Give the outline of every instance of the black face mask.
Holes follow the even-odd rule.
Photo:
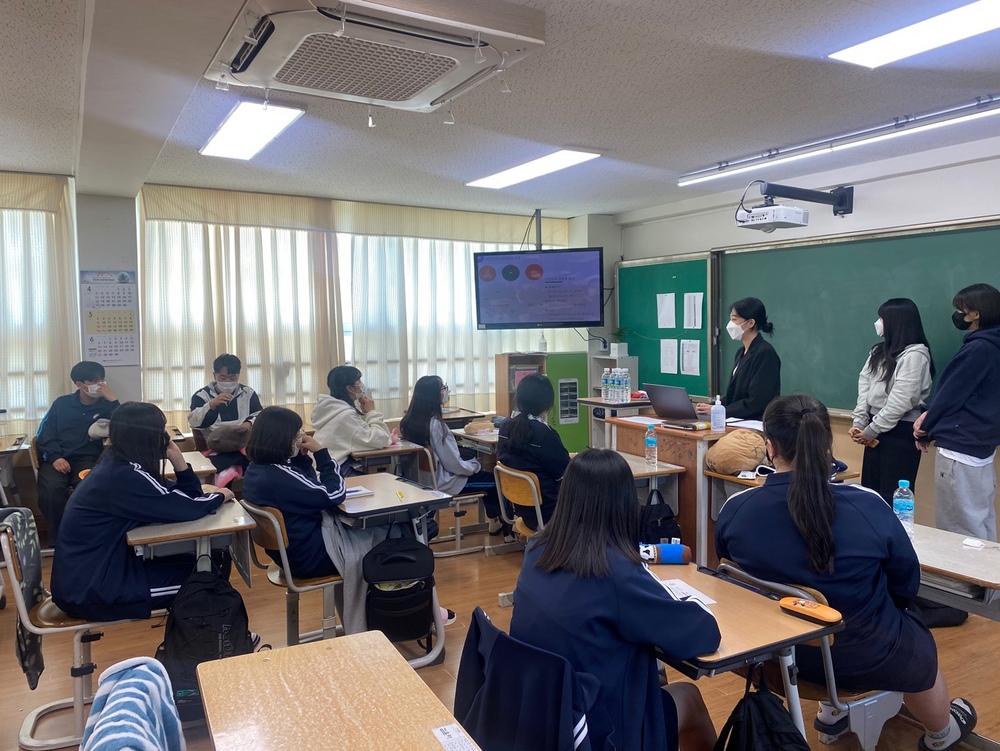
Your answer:
[[[966,313],[956,310],[952,315],[952,322],[956,328],[963,331],[967,330],[971,327],[972,323],[965,320]]]

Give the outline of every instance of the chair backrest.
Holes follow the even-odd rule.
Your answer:
[[[30,441],[29,448],[29,452],[32,464],[36,472],[36,474],[40,466],[40,460],[37,445],[37,436],[33,436]]]
[[[288,545],[288,536],[282,513],[276,507],[259,507],[244,499],[238,499],[240,503],[256,523],[256,527],[251,531],[251,537],[255,543],[266,550],[281,551],[283,557]]]
[[[423,450],[417,453],[417,465],[420,472],[428,473],[431,479],[431,485],[436,490],[438,489],[437,474],[437,462],[432,450],[428,447],[424,447]]]
[[[33,690],[44,666],[40,659],[41,651],[40,635],[45,632],[32,623],[29,614],[32,608],[44,598],[45,591],[42,579],[41,546],[31,509],[11,507],[0,509],[0,546],[11,587],[11,594],[16,605],[19,621],[17,631],[19,661]]]
[[[513,469],[497,461],[494,471],[497,487],[506,499],[515,505],[533,507],[541,507],[541,491],[538,476],[531,472]]]

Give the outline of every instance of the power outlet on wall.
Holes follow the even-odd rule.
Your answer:
[[[608,342],[606,339],[602,338],[598,342],[599,351],[602,353],[607,353],[609,349]]]

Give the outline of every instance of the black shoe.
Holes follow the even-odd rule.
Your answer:
[[[945,746],[928,745],[925,740],[926,736],[922,736],[918,743],[918,750],[923,751],[944,751],[948,749],[957,748],[973,731],[976,726],[978,719],[977,713],[971,703],[962,697],[951,701],[950,713],[955,719],[960,730],[960,736]]]

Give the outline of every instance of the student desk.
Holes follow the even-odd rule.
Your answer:
[[[495,465],[497,460],[499,433],[498,429],[479,433],[467,433],[461,428],[455,428],[451,430],[459,446],[469,448],[477,452],[482,469],[486,471],[491,471]]]
[[[608,418],[638,415],[640,408],[651,407],[651,402],[647,399],[641,399],[618,402],[597,398],[578,398],[578,404],[587,407],[591,420],[590,439],[588,443],[597,448],[613,448],[612,437],[613,428]],[[602,421],[604,425],[604,442],[602,446],[593,445],[596,434],[594,422]],[[596,408],[604,409],[605,418],[596,418],[593,413]]]
[[[200,452],[196,451],[181,452],[183,456],[199,478],[205,478],[216,473],[216,469],[212,462]],[[172,465],[167,461],[164,473],[165,478],[171,480],[175,480],[176,476]]]
[[[368,751],[403,749],[410,751],[442,751],[446,748],[436,736],[435,729],[458,724],[453,716],[381,633],[374,631],[199,664],[197,671],[209,731],[216,751],[317,751],[334,748]],[[467,735],[470,750],[479,748]]]
[[[691,547],[696,562],[700,565],[706,565],[711,546],[708,531],[709,509],[709,495],[708,480],[703,473],[705,455],[709,447],[724,434],[707,431],[689,431],[664,427],[654,424],[658,443],[658,460],[682,467],[686,471],[678,476],[678,499],[677,520],[682,532],[682,541]],[[612,449],[644,457],[644,441],[647,425],[633,422],[620,418],[611,418],[606,421],[612,428]]]
[[[461,428],[473,420],[486,417],[485,413],[480,413],[475,411],[457,407],[442,407],[442,418],[445,424],[450,428]]]
[[[962,545],[967,536],[921,525],[914,525],[913,544],[921,566],[921,583],[919,595],[928,599],[995,620],[1000,622],[1000,543],[984,541],[984,548],[978,549]]]
[[[349,477],[345,481],[348,488],[362,486],[374,491],[373,495],[347,499],[339,508],[340,516],[346,523],[363,527],[397,521],[421,520],[416,526],[418,539],[426,544],[426,518],[432,511],[449,506],[452,497],[447,494],[427,487],[413,481],[387,473]],[[436,585],[433,591],[433,608],[436,633],[432,650],[424,656],[410,660],[409,664],[415,669],[433,664],[444,654],[445,636],[444,626],[440,612]]]
[[[160,556],[167,556],[193,552],[198,555],[197,570],[210,570],[212,563],[200,556],[210,556],[212,549],[228,546],[232,553],[234,563],[247,585],[251,587],[249,554],[250,548],[249,532],[256,524],[236,500],[222,503],[218,509],[199,519],[183,522],[144,525],[133,529],[127,533],[127,543],[135,548],[136,554],[148,559]]]
[[[385,448],[360,451],[351,453],[352,458],[365,464],[365,469],[368,470],[368,460],[383,458],[389,458],[391,471],[395,472],[400,458],[429,450],[418,444],[402,440]]]
[[[710,516],[707,523],[708,537],[708,567],[713,568],[718,565],[719,560],[715,552],[714,540],[715,536],[715,524],[723,506],[730,496],[747,488],[759,487],[764,484],[766,476],[744,479],[734,475],[722,474],[705,469],[704,474],[709,481]],[[836,475],[836,481],[840,483],[860,477],[859,471],[849,469]]]
[[[644,455],[640,456],[622,451],[616,451],[620,456],[626,460],[636,480],[648,479],[651,486],[661,490],[665,500],[677,514],[679,510],[678,487],[678,476],[685,472],[685,468],[679,465],[658,461],[655,466],[646,463]],[[667,482],[663,484],[664,477]]]
[[[805,733],[797,685],[789,679],[789,667],[794,664],[794,646],[844,629],[844,621],[831,625],[816,624],[783,612],[779,607],[778,602],[723,578],[700,572],[694,564],[650,566],[650,570],[661,580],[679,579],[716,602],[708,607],[716,618],[722,637],[719,649],[715,652],[682,662],[668,661],[671,666],[693,679],[729,671],[777,657],[781,668],[786,701],[793,720],[800,730]]]

